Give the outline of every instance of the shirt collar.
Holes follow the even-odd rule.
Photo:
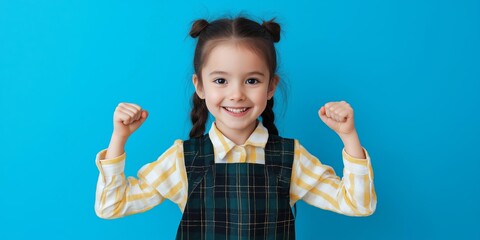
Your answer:
[[[236,145],[235,143],[222,134],[216,126],[214,121],[211,126],[209,132],[209,136],[211,140],[213,145],[216,158],[220,159],[224,159],[231,149],[233,149]],[[242,146],[250,146],[264,148],[268,140],[268,131],[260,121],[256,128],[246,141]]]

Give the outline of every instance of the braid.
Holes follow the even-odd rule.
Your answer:
[[[279,135],[278,130],[274,123],[275,118],[274,115],[273,108],[274,104],[274,100],[273,98],[269,100],[268,99],[266,107],[262,114],[261,113],[262,121],[263,125],[268,129],[269,134],[275,135]]]
[[[190,115],[192,123],[192,128],[189,134],[190,138],[195,138],[203,136],[203,135],[205,131],[205,126],[208,119],[208,110],[206,106],[205,100],[201,99],[194,91],[192,98],[192,100],[193,106]]]

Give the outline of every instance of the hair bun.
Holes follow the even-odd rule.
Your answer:
[[[273,39],[273,43],[274,41],[276,43],[280,41],[280,31],[281,29],[279,24],[275,22],[275,19],[272,19],[268,21],[263,21],[262,25],[271,35]]]
[[[198,37],[203,30],[209,25],[209,22],[204,19],[198,19],[193,23],[190,31],[189,34],[192,38],[194,38]]]

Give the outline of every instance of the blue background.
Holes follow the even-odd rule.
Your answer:
[[[102,220],[94,214],[94,196],[98,171],[94,163],[95,153],[107,147],[112,129],[113,110],[119,102],[136,102],[150,112],[149,120],[128,140],[126,175],[135,176],[139,167],[154,160],[177,139],[186,139],[190,126],[188,118],[194,41],[187,36],[192,21],[198,18],[214,19],[243,12],[257,20],[276,17],[283,30],[281,41],[277,45],[279,53],[279,74],[285,82],[288,104],[277,105],[277,124],[283,136],[296,138],[324,163],[333,166],[338,174],[342,173],[341,140],[317,118],[317,108],[329,101],[346,100],[355,108],[357,128],[362,142],[372,156],[378,200],[377,212],[368,218],[348,217],[315,208],[302,202],[298,207],[297,239],[333,238],[338,239],[479,239],[480,192],[478,173],[480,164],[478,159],[480,67],[480,1],[431,0],[363,1],[334,0],[316,1],[112,1],[75,0],[67,1],[0,0],[0,207],[0,239],[125,239],[142,238],[173,239],[181,216],[178,206],[168,201],[147,212],[115,220]]]

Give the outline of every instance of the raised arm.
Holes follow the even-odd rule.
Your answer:
[[[124,103],[120,103],[116,108],[114,113],[113,120],[114,130],[108,148],[98,153],[96,159],[97,166],[100,172],[97,184],[96,192],[95,211],[98,216],[102,218],[116,218],[139,212],[145,211],[162,202],[164,198],[142,178],[138,179],[130,177],[127,180],[124,174],[124,170],[126,154],[124,150],[128,137],[141,126],[149,114],[136,104]]]
[[[361,145],[356,131],[354,125],[353,114],[353,110],[347,102],[330,102],[321,107],[319,111],[319,116],[324,123],[338,134],[344,144],[344,149],[342,155],[344,164],[343,179],[337,176],[332,167],[323,164],[296,141],[295,146],[295,154],[294,163],[292,169],[291,194],[291,205],[300,199],[314,206],[344,214],[354,216],[367,216],[372,214],[376,208],[376,196],[373,183],[373,173],[370,158],[367,152]]]

